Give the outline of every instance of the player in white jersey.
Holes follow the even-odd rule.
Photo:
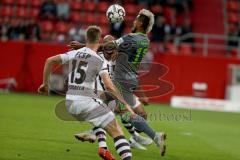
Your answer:
[[[114,116],[114,113],[98,98],[96,96],[94,92],[94,86],[97,75],[100,75],[102,79],[107,90],[111,92],[114,96],[117,99],[126,105],[128,109],[132,114],[132,116],[136,116],[135,115],[130,106],[127,104],[111,81],[107,71],[103,59],[95,52],[98,50],[100,37],[101,37],[101,29],[96,26],[90,26],[86,32],[86,47],[63,54],[51,57],[47,59],[45,64],[43,76],[43,84],[39,87],[38,91],[43,94],[48,92],[48,82],[50,74],[51,69],[54,64],[63,64],[68,63],[70,71],[68,77],[68,90],[66,96],[66,106],[69,113],[75,118],[80,121],[85,121],[90,122],[93,126],[98,127],[104,128],[114,140],[116,149],[122,160],[131,160],[132,155],[130,149],[129,143],[125,138],[121,129]],[[100,155],[104,160],[107,152],[108,153],[107,149],[102,148],[103,155]],[[111,158],[114,160],[114,157]]]
[[[104,61],[107,67],[108,72],[111,79],[112,79],[113,73],[114,61],[113,61],[110,59],[106,59],[103,53],[104,52],[99,52],[98,54]],[[100,76],[97,76],[95,87],[96,91],[101,92],[101,91],[105,91],[105,87]]]

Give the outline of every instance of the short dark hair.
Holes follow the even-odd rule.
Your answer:
[[[100,27],[96,26],[89,26],[86,31],[86,38],[88,39],[86,39],[88,43],[95,43],[99,42],[101,35],[102,32]]]
[[[142,24],[142,28],[143,28],[146,33],[150,22],[150,21],[149,17],[145,16],[147,15],[139,14],[139,17],[138,15],[137,20],[141,22]]]
[[[106,35],[103,39],[103,43],[106,43],[114,40],[114,37],[110,35]]]

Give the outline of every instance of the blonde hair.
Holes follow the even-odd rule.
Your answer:
[[[141,9],[138,15],[138,16],[143,15],[149,18],[149,23],[146,30],[147,33],[151,31],[154,23],[154,14],[150,11],[146,9],[142,9],[142,11]]]

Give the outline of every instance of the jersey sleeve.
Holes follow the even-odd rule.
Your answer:
[[[108,75],[108,71],[107,64],[104,60],[103,63],[99,73],[100,77],[103,73],[107,73]]]
[[[114,41],[114,43],[116,46],[120,46],[122,43],[126,42],[130,39],[130,35],[125,35],[120,38]]]
[[[62,54],[60,54],[61,60],[62,60],[62,64],[64,64],[68,62],[74,58],[77,52],[74,50],[72,51],[70,51],[66,53]]]

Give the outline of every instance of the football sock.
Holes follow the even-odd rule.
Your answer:
[[[138,115],[137,115],[133,118],[131,118],[130,122],[135,128],[141,132],[143,132],[147,135],[152,139],[154,140],[156,132],[151,128],[150,127],[147,123],[145,119]]]
[[[139,135],[139,134],[133,126],[132,124],[123,120],[122,119],[122,123],[124,126],[133,137],[138,137]]]
[[[119,136],[115,138],[114,139],[114,145],[118,154],[119,154],[122,160],[131,160],[132,158],[132,154],[130,148],[130,146],[128,142],[124,136]]]
[[[103,148],[108,149],[106,141],[106,134],[105,130],[101,128],[96,127],[92,129],[94,130],[93,131],[97,138],[99,146],[100,149],[100,147]]]

